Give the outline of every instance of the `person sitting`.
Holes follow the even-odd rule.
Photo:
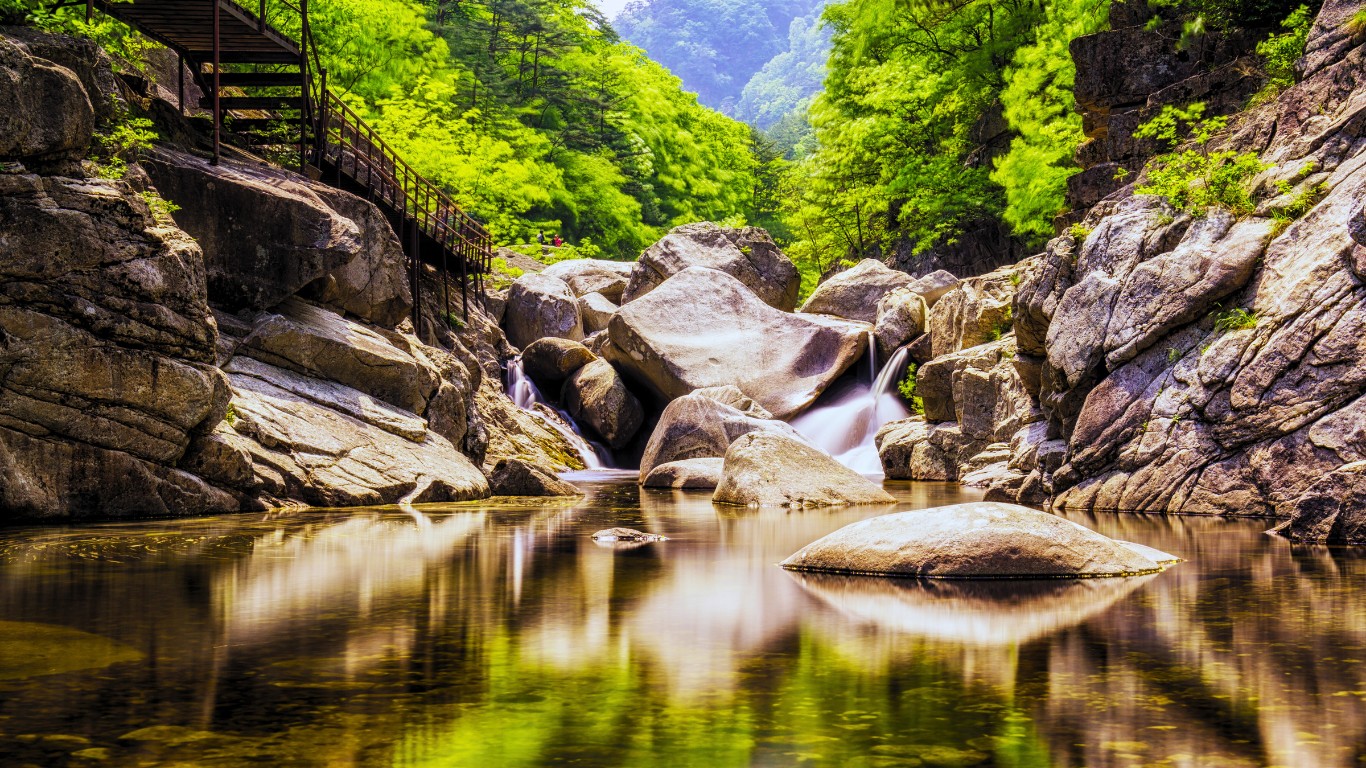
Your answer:
[[[558,248],[563,244],[563,240],[561,238],[558,233],[553,236],[553,243],[554,247]]]

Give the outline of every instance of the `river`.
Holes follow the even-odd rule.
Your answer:
[[[1366,559],[1352,551],[1297,547],[1261,534],[1266,522],[1122,515],[1071,516],[1105,533],[1150,545],[1187,559],[1163,574],[1130,581],[964,584],[800,577],[774,563],[826,532],[889,508],[791,512],[714,508],[707,494],[639,490],[628,474],[593,473],[586,499],[241,515],[216,518],[0,530],[0,760],[4,765],[599,766],[1348,766],[1366,752]],[[979,498],[950,483],[887,483],[905,510]],[[591,532],[617,524],[664,533],[669,541],[619,550],[589,540]]]

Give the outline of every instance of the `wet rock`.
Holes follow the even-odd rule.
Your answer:
[[[585,334],[591,334],[606,330],[611,317],[620,308],[601,293],[594,292],[580,296],[579,301],[580,314],[583,320]]]
[[[141,660],[145,656],[135,648],[109,638],[63,626],[30,622],[0,621],[0,644],[6,651],[0,658],[0,680],[8,681],[77,671],[102,669],[117,663]],[[80,744],[73,742],[60,747],[68,750],[89,744]]]
[[[747,412],[705,394],[700,390],[674,400],[665,408],[642,454],[640,469],[642,478],[648,477],[658,465],[691,459],[724,457],[730,445],[741,436],[756,431],[771,431],[800,439],[795,431],[786,423]]]
[[[894,290],[909,287],[917,281],[909,275],[889,268],[876,259],[864,259],[853,267],[837,274],[821,283],[802,306],[801,312],[831,315],[846,319],[869,323],[876,322],[879,302],[884,296]]]
[[[510,288],[504,322],[509,342],[522,350],[538,339],[552,337],[583,341],[584,334],[578,301],[564,281],[549,275],[526,274],[516,280]]]
[[[837,462],[833,458],[797,439],[767,431],[757,431],[738,437],[726,451],[721,481],[712,498],[716,503],[763,507],[770,506],[805,507],[862,504],[893,504],[896,500],[877,484]]]
[[[550,474],[531,462],[515,458],[506,458],[498,460],[488,478],[491,494],[498,496],[583,496],[582,492],[575,486]]]
[[[646,487],[713,490],[720,483],[724,459],[716,456],[716,458],[699,458],[668,462],[654,467],[643,479],[641,484]]]
[[[615,305],[620,302],[623,293],[630,279],[635,263],[596,259],[573,259],[555,263],[545,268],[542,274],[563,280],[575,296],[581,298],[596,293],[602,296]]]
[[[524,348],[521,359],[524,372],[544,391],[553,393],[563,382],[581,368],[598,358],[581,343],[566,339],[547,337],[535,341]]]
[[[1025,507],[999,503],[979,502],[881,516],[853,523],[801,549],[781,564],[788,569],[863,574],[882,574],[928,578],[1035,578],[1125,576],[1156,572],[1162,565],[1123,543],[1061,518]]]
[[[30,55],[25,46],[0,35],[0,158],[77,159],[84,156],[91,142],[95,124],[95,116],[90,97],[78,77],[70,70],[46,59]]]
[[[622,527],[599,530],[590,537],[595,541],[612,542],[651,542],[666,541],[667,537],[660,535],[644,532],[634,529]]]
[[[311,285],[316,295],[364,319],[390,326],[405,317],[412,303],[400,247],[382,214],[369,202],[290,172],[268,166],[224,160],[216,167],[201,158],[164,147],[156,147],[141,162],[162,196],[181,207],[173,214],[176,224],[192,234],[203,249],[211,300],[230,309],[268,310]]]
[[[717,270],[695,267],[676,274],[646,296],[624,305],[611,321],[609,330],[612,346],[604,349],[605,356],[665,399],[674,399],[702,387],[735,385],[778,418],[788,418],[803,410],[865,351],[868,326],[812,315],[783,313],[765,304],[738,280]]]
[[[561,392],[561,402],[578,423],[586,426],[611,447],[615,449],[623,447],[633,438],[643,422],[644,412],[639,400],[627,390],[624,382],[613,366],[604,360],[596,359],[580,368],[566,380]]]
[[[755,228],[727,229],[708,222],[678,226],[642,254],[635,266],[628,286],[621,297],[622,304],[635,301],[652,291],[675,275],[690,268],[705,267],[728,274],[747,287],[763,302],[782,311],[791,311],[795,305],[801,279],[795,267],[763,230]]]

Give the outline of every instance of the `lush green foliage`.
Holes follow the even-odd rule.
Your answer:
[[[1248,215],[1255,207],[1248,186],[1249,180],[1268,167],[1254,152],[1210,151],[1208,144],[1212,136],[1227,127],[1227,117],[1204,118],[1204,104],[1196,103],[1184,108],[1167,105],[1159,115],[1139,127],[1134,134],[1137,138],[1153,138],[1168,145],[1176,143],[1185,131],[1186,147],[1155,156],[1148,164],[1145,183],[1136,188],[1137,193],[1163,195],[1177,208],[1199,216],[1214,208],[1221,208],[1237,215]]]
[[[1236,308],[1216,313],[1214,320],[1214,330],[1219,333],[1224,333],[1234,331],[1254,328],[1258,325],[1259,319],[1255,312],[1242,308]]]
[[[84,5],[58,7],[53,3],[36,0],[0,0],[0,24],[30,24],[45,31],[63,33],[91,38],[112,56],[117,66],[138,71],[143,68],[143,54],[160,47],[120,22],[102,14],[96,14],[90,21],[86,22]],[[128,0],[113,0],[120,3]]]
[[[1283,33],[1272,35],[1257,45],[1256,52],[1261,59],[1267,75],[1267,83],[1260,92],[1253,97],[1253,105],[1263,103],[1273,98],[1281,91],[1295,83],[1294,64],[1303,55],[1313,14],[1307,5],[1301,5],[1282,21]]]
[[[912,413],[917,414],[924,414],[923,400],[917,393],[917,381],[916,377],[918,366],[914,363],[909,363],[904,378],[898,382],[897,388],[904,401],[908,404]]]

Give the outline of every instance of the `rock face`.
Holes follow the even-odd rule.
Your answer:
[[[628,391],[622,378],[610,364],[599,358],[581,367],[564,383],[560,399],[576,421],[586,426],[612,448],[618,449],[624,446],[633,438],[643,422],[644,412],[640,402]]]
[[[1074,578],[1134,575],[1159,571],[1162,566],[1129,544],[1106,537],[1073,522],[1025,507],[987,501],[879,516],[853,523],[810,544],[783,561],[783,567],[798,570],[861,574],[881,574],[927,578]]]
[[[933,355],[937,357],[986,343],[1000,338],[1011,330],[1013,321],[1012,301],[1023,272],[1029,268],[1030,261],[1001,268],[988,274],[966,280],[959,285],[943,294],[930,311],[927,326],[932,338]]]
[[[879,301],[885,295],[896,289],[910,287],[915,280],[910,275],[887,267],[876,259],[864,259],[853,267],[837,274],[821,283],[802,306],[802,312],[823,314],[868,323],[876,322]]]
[[[646,487],[706,490],[715,489],[721,480],[724,458],[695,458],[659,464],[643,477],[641,484]]]
[[[641,478],[647,478],[658,465],[692,459],[724,457],[730,445],[741,436],[756,431],[769,431],[800,439],[797,433],[786,423],[739,409],[700,391],[675,399],[666,407],[645,448],[640,463]]]
[[[797,439],[767,431],[745,434],[734,441],[726,452],[721,480],[713,496],[713,502],[746,506],[783,506],[792,507],[839,506],[857,504],[893,504],[896,500],[877,484],[840,464],[824,453]]]
[[[596,259],[574,259],[555,263],[545,268],[542,274],[563,280],[576,297],[584,297],[594,293],[599,294],[614,304],[620,303],[622,295],[630,279],[635,264],[631,262],[624,262]]]
[[[772,309],[734,277],[712,269],[693,267],[678,273],[645,296],[624,305],[609,324],[610,346],[604,353],[608,359],[666,399],[676,398],[702,387],[736,385],[778,418],[787,418],[803,410],[865,351],[867,326],[811,315],[791,314]]]
[[[373,205],[354,196],[279,169],[225,160],[217,167],[200,158],[159,146],[142,163],[162,196],[181,206],[174,214],[176,224],[195,237],[203,249],[208,275],[210,301],[231,309],[266,310],[315,283],[318,297],[366,320],[390,327],[407,315],[412,303],[401,248],[382,214]]]
[[[47,59],[30,55],[26,47],[17,41],[0,37],[0,106],[0,159],[23,158],[42,161],[83,157],[90,144],[95,125],[95,115],[90,96],[74,72]]]
[[[756,228],[726,229],[708,222],[679,226],[644,252],[636,264],[629,283],[621,298],[622,304],[639,299],[678,273],[693,267],[706,267],[726,273],[740,281],[765,303],[782,311],[791,311],[795,306],[801,279],[797,270],[764,231]]]
[[[500,496],[582,496],[583,494],[578,488],[542,470],[534,464],[523,459],[510,458],[498,460],[488,478],[492,494]]]
[[[577,298],[562,279],[543,274],[526,274],[516,280],[510,288],[504,321],[509,341],[516,347],[524,348],[538,339],[551,337],[582,341],[584,334]]]

